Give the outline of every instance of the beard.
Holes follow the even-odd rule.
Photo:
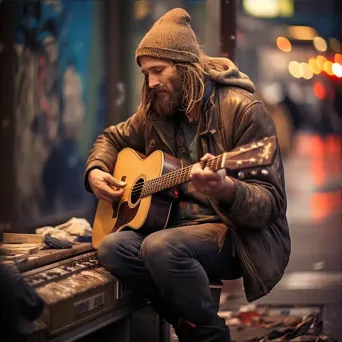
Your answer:
[[[163,85],[161,85],[156,88],[151,89],[151,97],[152,101],[151,102],[153,110],[159,115],[163,117],[173,116],[182,106],[182,96],[181,83],[179,78],[173,77],[169,80],[172,85],[173,91],[172,91]]]

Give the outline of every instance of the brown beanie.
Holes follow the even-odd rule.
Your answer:
[[[139,58],[142,56],[149,56],[164,59],[170,59],[176,61],[193,63],[199,61],[200,49],[195,35],[190,25],[191,19],[190,15],[183,9],[179,8],[175,8],[166,13],[154,24],[150,30],[144,37],[140,43],[136,51],[136,61],[140,66]]]

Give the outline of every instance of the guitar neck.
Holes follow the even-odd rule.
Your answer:
[[[149,180],[145,182],[140,197],[145,197],[176,186],[188,182],[190,179],[190,175],[193,164],[184,168],[179,169],[156,178]],[[206,162],[201,162],[197,163],[203,168],[208,167],[212,171],[217,171],[225,167],[225,153]]]

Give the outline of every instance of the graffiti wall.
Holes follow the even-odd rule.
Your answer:
[[[16,43],[15,47],[17,55],[16,90],[15,112],[16,118],[16,141],[15,148],[17,215],[23,223],[49,221],[49,217],[65,215],[66,219],[79,209],[85,210],[93,204],[93,198],[83,190],[83,175],[85,162],[88,151],[98,131],[103,128],[105,114],[102,41],[103,37],[101,25],[101,2],[91,1],[43,0],[27,1],[17,1]]]

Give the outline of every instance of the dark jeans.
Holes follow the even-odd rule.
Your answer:
[[[162,230],[146,236],[134,231],[123,231],[108,235],[102,242],[98,249],[98,256],[100,263],[117,277],[149,299],[154,307],[169,323],[174,324],[176,319],[182,318],[199,325],[208,325],[217,323],[217,314],[209,286],[209,279],[231,279],[231,275],[236,267],[236,261],[232,254],[232,243],[229,232],[220,251],[218,245],[218,240],[226,228],[221,224],[203,224]]]

